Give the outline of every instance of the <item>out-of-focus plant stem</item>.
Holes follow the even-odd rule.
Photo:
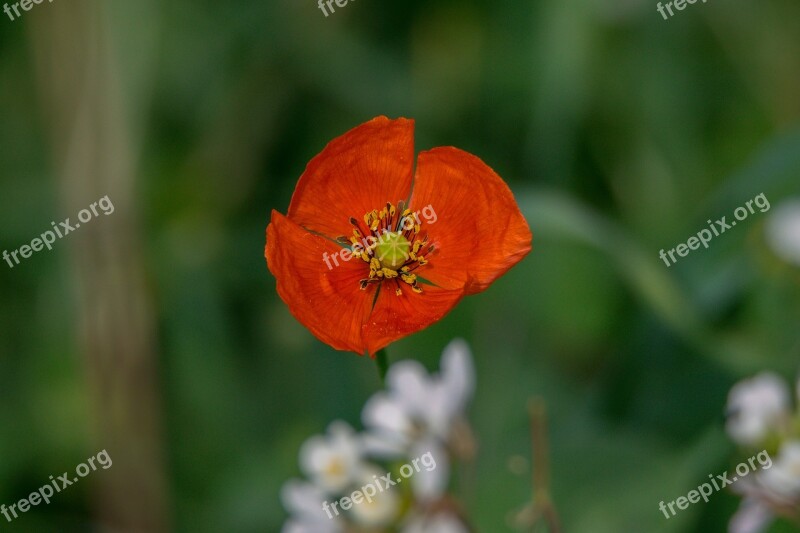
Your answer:
[[[65,238],[72,268],[78,339],[84,357],[86,386],[90,404],[92,453],[105,448],[114,461],[112,468],[92,477],[95,529],[120,532],[148,531],[157,533],[171,530],[162,438],[161,404],[153,306],[146,281],[136,193],[137,136],[131,134],[130,116],[137,114],[127,109],[122,72],[108,14],[111,4],[78,0],[67,4],[51,4],[31,18],[31,40],[46,123],[52,147],[52,166],[59,183],[60,211],[74,218],[79,211],[107,194],[115,209],[109,216],[100,216],[81,227],[79,232]]]
[[[549,451],[546,410],[543,400],[539,397],[530,399],[528,408],[530,419],[532,454],[533,459],[532,472],[532,501],[516,515],[515,522],[524,529],[533,532],[538,531],[543,525],[549,533],[561,533],[562,531],[560,519],[550,493],[550,474]]]

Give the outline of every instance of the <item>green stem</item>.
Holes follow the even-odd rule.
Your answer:
[[[386,351],[385,349],[381,349],[376,353],[375,357],[376,365],[377,363],[378,373],[382,384],[386,383],[385,382],[385,378],[388,368],[388,363]]]

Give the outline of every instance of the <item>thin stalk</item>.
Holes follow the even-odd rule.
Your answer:
[[[388,361],[386,351],[385,349],[381,349],[376,353],[375,358],[379,376],[382,384],[385,384],[385,378],[388,368]]]

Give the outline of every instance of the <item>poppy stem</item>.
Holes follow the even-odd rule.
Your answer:
[[[385,383],[385,378],[388,368],[388,363],[386,351],[385,349],[382,349],[376,352],[375,359],[377,366],[380,379],[382,384]]]

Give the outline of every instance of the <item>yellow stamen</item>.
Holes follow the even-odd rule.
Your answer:
[[[350,219],[353,230],[352,237],[341,237],[342,244],[350,244],[352,256],[360,258],[368,265],[369,271],[368,278],[359,280],[359,289],[366,290],[372,283],[379,284],[385,280],[395,280],[395,294],[400,297],[403,293],[399,281],[411,286],[414,293],[422,293],[423,289],[418,284],[417,276],[413,271],[429,262],[420,252],[430,255],[433,251],[433,245],[428,246],[428,234],[421,234],[421,221],[413,219],[412,210],[406,206],[404,200],[395,205],[388,201],[380,210],[376,209],[363,215],[363,219],[368,233],[361,232],[361,227],[355,218]]]

